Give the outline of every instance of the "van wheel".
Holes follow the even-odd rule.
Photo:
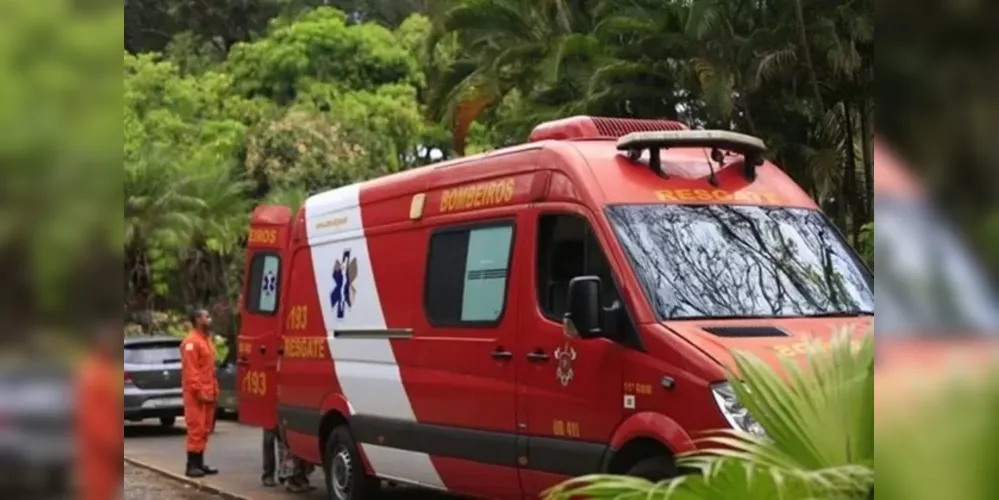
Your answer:
[[[327,492],[327,497],[331,500],[364,500],[378,496],[381,482],[376,478],[367,475],[355,441],[346,425],[342,425],[333,430],[327,441],[324,456],[324,468]]]
[[[677,468],[672,459],[667,456],[657,456],[641,460],[630,468],[627,475],[644,479],[655,482],[671,479],[679,475]]]
[[[159,421],[160,421],[161,426],[165,428],[169,428],[174,426],[176,422],[176,417],[160,417]]]

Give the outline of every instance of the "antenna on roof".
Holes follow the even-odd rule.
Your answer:
[[[763,164],[763,153],[767,150],[764,142],[759,138],[734,132],[715,130],[682,130],[676,131],[638,132],[628,134],[619,138],[616,149],[628,152],[628,158],[635,162],[645,150],[649,150],[649,168],[657,175],[665,178],[667,174],[662,170],[660,150],[674,148],[709,148],[720,151],[727,150],[743,156],[743,175],[749,181],[755,180],[757,167]]]

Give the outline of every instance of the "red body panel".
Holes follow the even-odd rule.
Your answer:
[[[704,149],[664,151],[665,179],[626,159],[608,139],[540,142],[396,174],[312,196],[293,221],[275,222],[273,208],[259,208],[250,226],[280,225],[281,283],[277,315],[259,315],[245,307],[240,342],[247,345],[247,369],[277,373],[277,386],[260,394],[241,394],[241,420],[267,426],[278,412],[293,453],[320,464],[327,436],[336,425],[350,425],[368,472],[390,479],[486,498],[530,498],[573,474],[606,471],[619,451],[640,440],[652,440],[673,454],[691,451],[696,433],[727,426],[710,392],[710,384],[723,380],[728,348],[746,348],[776,363],[775,346],[798,342],[805,331],[823,332],[847,320],[773,321],[794,334],[786,339],[724,339],[707,335],[699,327],[720,321],[658,323],[623,248],[617,242],[603,209],[609,204],[749,204],[817,208],[804,192],[771,163],[762,165],[754,182],[746,181],[735,157],[711,185]],[[542,314],[537,283],[540,216],[553,213],[584,218],[604,255],[641,349],[607,339],[582,340],[565,337],[561,323]],[[463,274],[465,288],[474,272],[469,266],[486,262],[503,272],[480,279],[505,279],[499,317],[475,322],[444,323],[431,321],[428,254],[433,240],[451,232],[466,234]],[[537,138],[589,135],[598,130],[574,118],[571,130],[541,129]],[[468,256],[476,229],[495,241],[476,250],[490,255],[474,262]],[[281,360],[254,353],[281,338]],[[250,244],[246,279],[252,276],[251,259],[262,247]],[[585,455],[586,467],[573,469],[564,464]],[[497,261],[506,242],[510,244],[505,268]]]
[[[242,314],[237,357],[237,382],[240,420],[243,424],[272,428],[277,424],[277,378],[278,353],[281,315],[279,310],[270,315]],[[273,253],[279,256],[283,251],[290,236],[291,211],[287,208],[262,206],[254,210],[251,216],[246,270],[243,283],[251,282],[251,263],[258,254]],[[245,295],[240,302],[241,311],[246,311],[246,299]],[[278,280],[285,281],[284,273],[279,273]]]
[[[581,204],[543,203],[522,214],[523,226],[521,248],[527,255],[519,262],[528,263],[523,275],[532,278],[523,280],[517,291],[523,316],[517,346],[519,352],[569,353],[572,371],[571,381],[564,386],[557,373],[559,361],[557,354],[547,362],[533,362],[524,357],[518,357],[518,405],[524,426],[520,429],[528,435],[555,438],[570,436],[581,441],[607,443],[624,417],[622,408],[624,361],[628,349],[609,340],[574,341],[564,336],[562,324],[545,316],[538,306],[537,289],[533,278],[536,274],[537,224],[539,215],[546,212],[574,214],[587,219],[592,227],[598,227],[594,215]],[[529,469],[522,472],[525,493],[533,497],[567,477]]]

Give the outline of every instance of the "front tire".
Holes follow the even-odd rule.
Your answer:
[[[176,417],[159,417],[159,421],[162,427],[169,428],[173,427],[176,423]]]
[[[645,459],[638,462],[629,469],[627,475],[644,479],[655,482],[663,481],[677,477],[679,473],[676,466],[671,458],[667,456],[658,456]]]
[[[324,473],[328,500],[365,500],[377,497],[380,489],[380,480],[367,475],[356,443],[348,426],[342,425],[333,430],[327,441],[324,453]]]

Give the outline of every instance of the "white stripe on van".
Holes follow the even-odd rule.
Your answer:
[[[307,233],[318,294],[326,330],[329,349],[334,361],[336,374],[343,392],[355,414],[378,416],[414,421],[416,417],[404,387],[389,339],[374,339],[334,338],[333,331],[338,328],[365,330],[385,329],[386,325],[372,270],[372,265],[365,238],[359,203],[360,185],[351,185],[309,197],[305,204]],[[415,482],[439,488],[445,487],[428,454],[364,445],[365,454],[376,474]],[[339,281],[334,280],[334,271],[339,262]],[[348,276],[351,268],[356,268],[356,275]],[[350,289],[350,304],[345,303]]]

